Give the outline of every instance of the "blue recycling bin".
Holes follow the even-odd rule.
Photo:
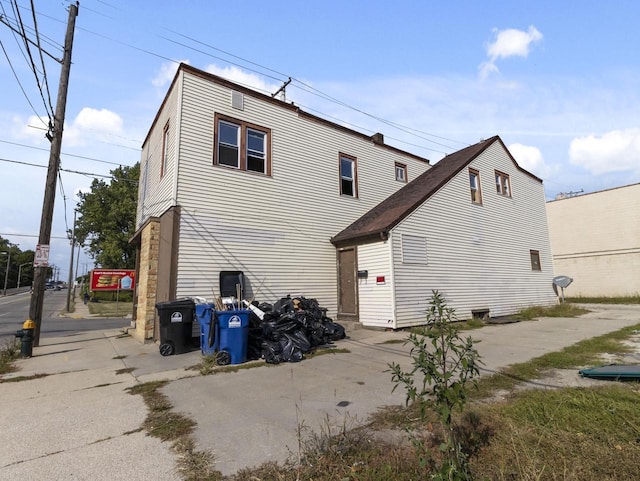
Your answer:
[[[218,364],[241,364],[247,360],[247,346],[249,339],[249,309],[239,309],[230,311],[214,311],[214,316],[216,320],[216,333],[218,348],[218,353],[216,357]],[[222,353],[229,353],[228,356]]]
[[[217,348],[215,330],[216,332],[216,326],[212,323],[213,319],[212,313],[213,315],[214,308],[212,304],[195,304],[195,314],[200,327],[200,347],[202,355],[210,355],[214,354]]]
[[[215,355],[216,363],[221,365],[246,363],[247,353],[250,311],[246,309],[217,311],[212,304],[197,304],[194,309],[200,325],[200,343],[202,355]]]

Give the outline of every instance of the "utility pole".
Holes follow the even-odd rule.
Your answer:
[[[60,156],[67,96],[75,22],[78,12],[79,2],[69,6],[69,15],[66,33],[60,80],[52,129],[47,136],[51,141],[51,147],[46,181],[39,237],[39,246],[49,246],[50,242],[56,187],[60,161]],[[34,271],[34,291],[30,301],[29,318],[35,322],[34,346],[39,346],[40,332],[41,328],[47,265],[36,265]]]
[[[70,309],[71,291],[72,291],[71,284],[73,281],[74,252],[75,240],[76,213],[77,212],[74,208],[74,215],[73,226],[71,236],[71,250],[69,271],[67,287],[66,311],[70,313]]]

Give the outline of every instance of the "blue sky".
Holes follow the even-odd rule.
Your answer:
[[[69,244],[63,237],[72,223],[77,191],[88,188],[94,175],[106,175],[118,165],[132,165],[139,160],[141,145],[180,60],[264,92],[274,93],[290,75],[294,79],[285,96],[306,110],[366,133],[383,132],[387,143],[430,159],[434,163],[446,154],[493,135],[500,135],[520,165],[543,179],[548,200],[561,192],[594,191],[640,182],[640,67],[638,60],[640,4],[632,1],[499,2],[495,1],[284,1],[156,1],[86,0],[79,3],[61,159],[63,170],[58,184],[51,247],[51,262],[60,268],[62,280],[68,278]],[[0,235],[24,249],[34,249],[39,229],[46,172],[49,146],[40,119],[47,116],[35,79],[10,29],[0,23],[0,99]],[[33,0],[39,33],[46,51],[60,58],[66,25],[68,1]],[[45,56],[46,75],[54,108],[60,72],[60,66]],[[26,31],[34,28],[30,1],[16,0]],[[10,24],[16,24],[15,1],[0,0],[0,13]],[[91,261],[82,253],[79,271],[91,267]]]

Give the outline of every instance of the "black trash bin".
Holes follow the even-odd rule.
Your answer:
[[[195,307],[194,301],[190,299],[179,299],[157,303],[156,308],[158,312],[160,321],[160,345],[159,349],[162,356],[167,356],[174,354],[180,354],[190,351],[192,344],[192,330]]]

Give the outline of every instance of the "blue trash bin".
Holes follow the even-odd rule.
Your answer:
[[[195,312],[200,328],[200,347],[202,355],[211,355],[217,350],[216,337],[216,326],[213,320],[213,314],[214,308],[213,304],[196,304],[195,308]]]
[[[250,310],[246,309],[238,310],[213,311],[213,319],[212,323],[216,326],[214,345],[215,343],[217,350],[216,360],[218,364],[240,364],[246,362],[247,356],[248,335],[249,329],[249,318]]]

